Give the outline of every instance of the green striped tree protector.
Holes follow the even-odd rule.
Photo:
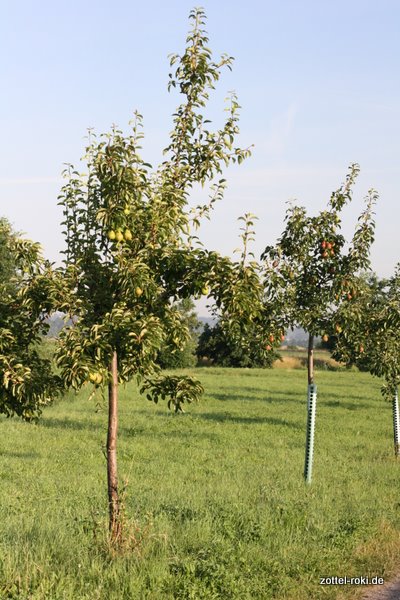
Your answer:
[[[310,484],[312,479],[313,453],[314,447],[315,416],[316,416],[317,386],[314,384],[309,384],[308,387],[307,410],[307,430],[306,441],[305,458],[304,477],[307,483]]]
[[[395,454],[397,458],[400,454],[400,434],[399,436],[400,430],[399,408],[398,399],[398,392],[397,387],[394,395],[392,404],[393,412],[393,421],[394,443]]]

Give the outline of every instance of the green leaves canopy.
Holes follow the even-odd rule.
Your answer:
[[[249,150],[232,146],[238,131],[238,106],[235,96],[230,97],[224,126],[213,131],[201,113],[223,67],[231,67],[232,59],[225,56],[218,62],[213,61],[204,29],[204,12],[197,8],[189,16],[194,25],[187,39],[187,46],[182,56],[174,55],[170,60],[176,71],[171,73],[169,87],[177,88],[185,98],[174,114],[174,125],[164,162],[155,170],[141,159],[142,117],[136,112],[128,137],[115,126],[110,133],[97,138],[91,131],[85,157],[87,174],[81,175],[70,165],[65,172],[67,181],[59,197],[63,208],[66,243],[66,264],[53,281],[59,300],[57,308],[75,319],[75,326],[62,332],[57,360],[65,385],[78,388],[90,379],[97,385],[108,382],[108,368],[113,352],[117,350],[121,382],[137,376],[148,390],[149,397],[163,397],[156,361],[159,350],[166,345],[182,349],[190,334],[175,301],[201,294],[208,284],[219,311],[225,314],[227,322],[233,322],[239,312],[239,283],[245,279],[251,285],[249,277],[252,267],[236,264],[202,248],[190,234],[190,225],[198,226],[201,217],[208,216],[214,202],[222,197],[226,180],[216,179],[226,165],[249,156]],[[179,404],[197,396],[200,388],[186,379],[166,378],[165,384],[168,394]],[[192,210],[189,205],[190,191],[195,183],[209,183],[211,187],[209,203]],[[250,307],[251,295],[247,293],[243,303]]]
[[[366,197],[364,210],[360,215],[354,235],[348,246],[341,232],[341,211],[352,198],[352,189],[359,170],[359,166],[355,164],[350,167],[345,183],[336,191],[332,193],[327,209],[312,217],[308,216],[305,207],[291,205],[286,212],[286,227],[276,246],[267,247],[262,256],[264,263],[266,302],[274,305],[277,313],[283,315],[288,326],[300,326],[313,335],[342,331],[346,324],[337,318],[338,308],[344,303],[351,302],[358,292],[359,279],[358,274],[369,267],[369,250],[374,237],[373,207],[377,199],[377,193],[372,189]]]
[[[17,415],[27,420],[32,420],[39,415],[43,407],[53,399],[59,389],[59,379],[54,375],[50,360],[42,357],[39,350],[41,340],[48,327],[45,320],[52,301],[48,284],[49,280],[50,265],[41,258],[39,245],[29,241],[20,239],[5,220],[0,220],[0,236],[3,242],[1,247],[0,312],[0,412],[9,416]]]
[[[344,362],[357,364],[362,370],[367,370],[373,374],[384,379],[385,383],[382,388],[383,395],[392,401],[396,389],[400,384],[400,264],[398,264],[392,277],[387,280],[377,280],[375,276],[368,279],[364,278],[360,281],[360,293],[351,306],[347,308],[345,315],[341,310],[341,317],[348,324],[338,338],[334,356]]]

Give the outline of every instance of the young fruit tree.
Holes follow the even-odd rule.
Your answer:
[[[47,330],[46,318],[51,302],[46,283],[49,279],[50,265],[42,259],[39,245],[28,240],[21,239],[12,229],[9,223],[4,219],[0,219],[0,412],[8,416],[16,415],[30,422],[40,415],[42,408],[52,400],[60,388],[59,380],[53,372],[51,361],[40,355],[40,347],[43,337]]]
[[[379,280],[375,278],[361,280],[360,293],[350,307],[342,307],[341,317],[348,325],[338,338],[333,355],[344,362],[356,364],[359,368],[383,379],[384,383],[381,390],[384,398],[392,402],[393,420],[394,451],[397,458],[400,454],[400,430],[398,396],[398,389],[400,381],[400,262],[396,268],[394,275],[388,280]]]
[[[239,306],[245,314],[255,312],[252,291],[239,298],[241,283],[251,269],[204,249],[191,234],[191,225],[198,226],[202,216],[208,216],[215,201],[223,197],[225,181],[221,176],[223,167],[247,157],[250,150],[232,146],[238,131],[238,105],[235,95],[230,96],[224,125],[213,132],[202,112],[223,68],[231,68],[232,58],[225,55],[217,62],[213,61],[204,27],[204,12],[199,8],[189,13],[192,25],[184,54],[172,56],[169,88],[176,88],[184,98],[174,114],[174,124],[164,162],[154,170],[139,156],[142,133],[141,115],[135,114],[130,135],[125,135],[117,128],[98,138],[91,132],[85,158],[87,174],[82,177],[71,165],[66,172],[67,181],[59,198],[64,212],[64,226],[67,244],[65,266],[57,277],[65,284],[57,307],[75,320],[75,325],[61,333],[57,359],[64,385],[78,389],[89,382],[96,388],[108,388],[107,472],[110,540],[117,543],[121,536],[120,504],[117,468],[118,385],[135,378],[150,401],[168,398],[168,406],[182,411],[182,404],[198,398],[202,391],[202,385],[190,376],[163,375],[156,362],[162,347],[183,348],[190,333],[179,308],[181,300],[194,296],[213,295],[222,313],[233,322]],[[190,195],[194,184],[211,185],[210,199],[207,205],[190,208]]]
[[[342,321],[338,312],[343,304],[351,303],[358,292],[358,273],[369,268],[369,250],[374,237],[373,207],[378,195],[372,189],[367,195],[365,209],[360,216],[354,235],[346,250],[345,239],[341,233],[341,212],[345,205],[351,201],[353,186],[359,171],[359,166],[355,164],[350,167],[345,183],[331,195],[327,209],[314,216],[308,216],[305,207],[291,205],[286,214],[286,227],[277,244],[266,248],[262,256],[264,263],[266,300],[275,306],[276,313],[281,315],[288,327],[302,327],[308,334],[308,403],[306,453],[304,475],[307,482],[311,482],[317,390],[314,375],[314,342],[316,335],[325,338],[334,333],[340,333],[347,325],[347,321]]]

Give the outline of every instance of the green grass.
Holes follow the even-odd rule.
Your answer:
[[[317,372],[318,398],[314,480],[311,486],[305,486],[302,475],[304,466],[306,375],[304,371],[197,369],[207,393],[201,403],[190,405],[184,415],[169,414],[165,405],[155,406],[138,396],[134,385],[121,390],[119,454],[120,477],[128,479],[125,500],[126,526],[132,537],[129,551],[112,556],[106,544],[106,474],[103,454],[107,416],[105,405],[96,413],[96,401],[88,401],[88,391],[67,397],[46,410],[38,426],[14,420],[0,419],[0,598],[31,600],[159,600],[209,599],[234,600],[350,598],[367,590],[350,587],[320,587],[319,576],[389,576],[398,562],[400,520],[398,484],[400,466],[393,457],[391,407],[380,398],[380,382],[363,373]]]

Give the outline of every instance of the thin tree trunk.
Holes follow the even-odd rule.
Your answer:
[[[314,336],[311,334],[309,334],[308,347],[307,370],[308,368],[308,383],[309,385],[314,383]]]
[[[120,509],[118,490],[117,461],[117,441],[118,419],[118,365],[117,352],[114,351],[109,369],[110,376],[109,387],[109,412],[107,442],[107,465],[108,487],[109,515],[109,530],[112,542],[116,542],[120,536],[121,532]]]

